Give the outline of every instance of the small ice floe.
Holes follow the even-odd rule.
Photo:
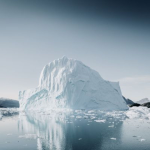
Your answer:
[[[93,120],[96,122],[101,123],[105,123],[107,121],[105,120]]]
[[[20,135],[19,138],[23,138],[32,139],[36,139],[37,137],[37,135],[35,134],[26,134],[24,135]]]
[[[109,138],[112,140],[116,140],[116,138],[112,137],[113,138]]]
[[[141,140],[138,140],[142,142],[146,140],[144,139],[140,139]]]
[[[95,114],[91,114],[83,113],[87,116],[95,116]]]
[[[82,138],[77,139],[80,140],[82,140]]]
[[[87,125],[89,125],[88,123]]]
[[[84,116],[84,119],[88,119],[88,116]]]
[[[112,126],[107,126],[110,128],[114,128],[114,125],[110,125]]]
[[[13,133],[8,133],[7,136],[11,136],[12,134]]]
[[[83,117],[81,116],[76,116],[77,119],[78,117],[78,119]]]
[[[90,119],[95,119],[97,117],[91,116]]]
[[[82,113],[82,110],[75,110],[75,113]]]
[[[87,112],[89,113],[94,113],[95,111],[94,110],[90,110],[90,111]]]

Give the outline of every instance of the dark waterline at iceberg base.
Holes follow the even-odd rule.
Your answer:
[[[150,121],[146,119],[130,119],[122,113],[114,112],[110,112],[90,111],[86,112],[82,111],[68,112],[52,112],[48,113],[40,112],[36,113],[30,112],[26,113],[22,112],[4,111],[3,109],[3,116],[0,121],[0,149],[5,150],[42,150],[53,150],[57,149],[62,150],[134,150],[150,150],[150,129],[149,127]]]

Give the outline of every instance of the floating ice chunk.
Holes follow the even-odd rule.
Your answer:
[[[82,138],[77,139],[80,140],[82,140]]]
[[[114,125],[110,125],[112,126],[107,126],[110,128],[114,128]]]
[[[81,118],[83,117],[81,116],[76,116],[76,118],[80,119]]]
[[[94,120],[95,122],[104,123],[107,121],[105,120]]]
[[[84,116],[84,119],[88,119],[88,116]]]
[[[97,117],[91,116],[90,119],[95,119]]]
[[[141,142],[145,141],[145,139],[140,139]]]
[[[113,138],[109,138],[112,140],[116,140],[116,138],[112,137]]]
[[[29,139],[27,138],[32,139],[36,139],[37,137],[37,135],[35,134],[26,134],[24,135],[20,135],[19,138],[26,138]]]

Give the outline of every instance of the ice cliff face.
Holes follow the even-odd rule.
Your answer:
[[[23,91],[19,91],[20,108],[24,110],[25,109],[33,109],[42,110],[67,108],[76,109],[89,109],[112,110],[124,110],[128,109],[126,104],[122,97],[121,91],[119,85],[119,83],[111,82],[104,80],[99,74],[99,73],[93,70],[78,60],[70,59],[64,57],[54,61],[46,65],[43,69],[41,73],[39,81],[39,85],[37,88]]]

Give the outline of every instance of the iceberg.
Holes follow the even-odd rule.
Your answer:
[[[143,98],[145,99],[142,99],[138,101],[136,101],[136,103],[141,104],[147,103],[150,102],[150,100],[147,98]]]
[[[64,56],[63,58],[55,60],[52,62],[47,64],[43,69],[40,76],[39,83],[38,87],[36,88],[23,91],[20,91],[19,94],[20,110],[50,110],[54,109],[58,110],[65,109],[85,109],[90,110],[94,109],[105,110],[127,110],[128,107],[122,96],[121,90],[118,82],[110,82],[103,79],[98,72],[85,65],[81,62],[72,58],[68,58]]]

